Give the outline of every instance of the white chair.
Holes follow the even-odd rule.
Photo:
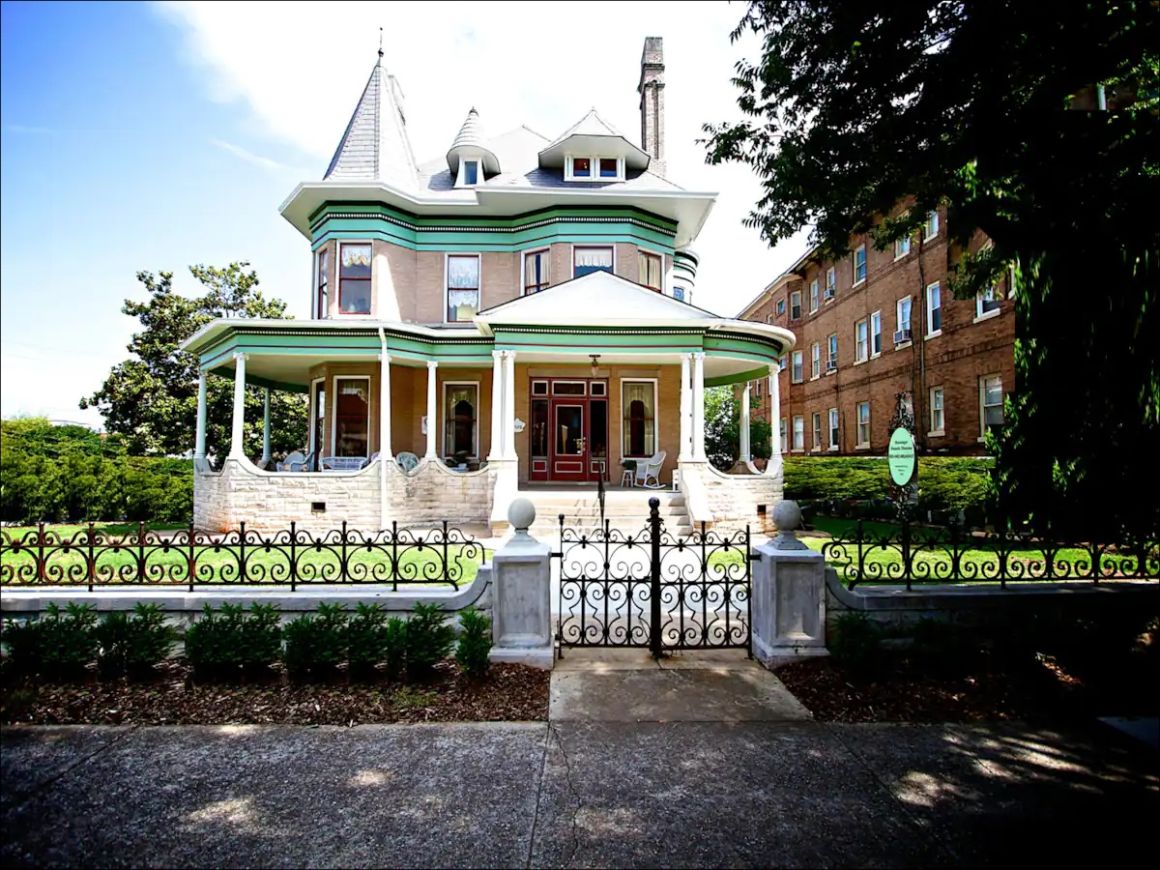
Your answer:
[[[395,459],[398,464],[406,474],[410,474],[419,464],[420,460],[416,454],[404,451],[396,455]]]
[[[283,461],[275,464],[275,470],[279,472],[303,472],[309,470],[314,453],[312,452],[304,454],[300,451],[294,451],[286,456]]]
[[[646,460],[637,460],[635,484],[645,488],[658,489],[662,487],[659,477],[668,452],[662,450]]]

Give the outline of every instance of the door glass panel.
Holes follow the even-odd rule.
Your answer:
[[[607,401],[592,401],[590,405],[590,455],[595,458],[606,458],[608,454],[608,428]]]
[[[539,458],[548,457],[548,402],[544,400],[533,400],[532,405],[532,415],[530,439],[530,450],[533,457]]]
[[[336,378],[337,403],[336,426],[336,442],[334,452],[335,456],[368,456],[369,414],[369,381],[365,379]]]
[[[583,415],[582,407],[577,406],[556,406],[555,411],[556,433],[555,452],[557,456],[568,455],[582,455],[584,450]]]
[[[586,383],[582,381],[556,381],[552,383],[552,394],[555,396],[581,396],[585,395],[586,387]]]

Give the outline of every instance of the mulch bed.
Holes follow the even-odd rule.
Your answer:
[[[432,680],[415,684],[371,683],[291,683],[280,673],[267,682],[244,685],[193,683],[188,665],[174,660],[159,667],[157,677],[148,681],[102,681],[95,679],[70,683],[51,683],[5,674],[0,702],[0,720],[3,724],[200,725],[255,724],[338,725],[464,721],[513,721],[546,720],[548,706],[549,672],[515,664],[493,664],[486,679],[476,682],[466,677],[452,660],[440,663]]]

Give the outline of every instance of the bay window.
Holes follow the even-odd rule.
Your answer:
[[[662,289],[663,277],[663,258],[659,255],[641,250],[638,254],[639,283],[658,292]]]
[[[480,256],[476,254],[449,254],[447,258],[446,270],[447,282],[447,322],[470,322],[479,309],[480,293]]]
[[[372,245],[368,243],[340,243],[339,306],[341,314],[371,314]]]
[[[613,272],[613,249],[609,247],[584,247],[578,246],[573,248],[573,277],[577,278],[595,271]]]
[[[525,295],[541,291],[549,287],[550,273],[550,250],[546,248],[526,253],[524,260],[524,291]]]

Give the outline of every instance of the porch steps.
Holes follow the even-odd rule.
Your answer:
[[[683,493],[661,490],[632,489],[606,491],[604,515],[612,527],[632,535],[644,529],[649,517],[648,500],[654,496],[660,499],[659,513],[666,530],[672,535],[688,535],[692,530]],[[545,489],[530,488],[520,491],[519,495],[532,501],[536,508],[536,520],[531,529],[533,536],[545,538],[558,535],[560,514],[564,514],[566,527],[590,530],[600,526],[600,508],[596,493],[590,490]]]

